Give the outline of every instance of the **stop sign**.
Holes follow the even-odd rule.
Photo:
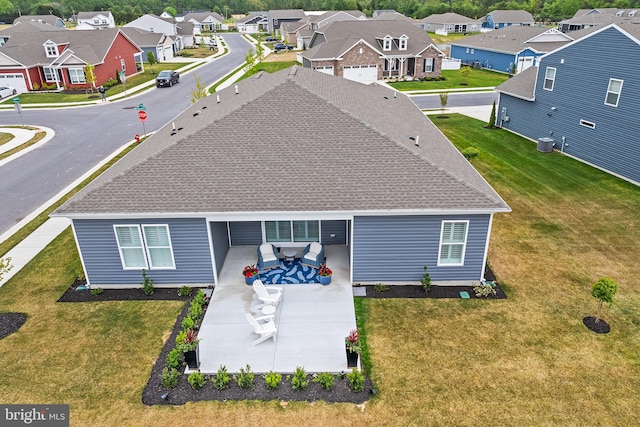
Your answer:
[[[138,111],[138,118],[139,118],[141,122],[145,122],[147,118],[147,114],[146,112],[141,110],[142,111]]]

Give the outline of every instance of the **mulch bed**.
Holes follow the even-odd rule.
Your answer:
[[[0,340],[11,334],[17,331],[25,323],[27,316],[23,313],[8,312],[6,313],[0,313]]]
[[[599,334],[605,334],[609,333],[611,329],[609,324],[601,318],[597,323],[596,318],[591,316],[583,317],[583,324],[590,330]]]
[[[443,286],[431,285],[429,292],[425,292],[420,285],[397,285],[389,286],[389,289],[381,292],[375,291],[375,285],[365,285],[366,293],[366,297],[371,298],[456,298],[461,299],[460,291],[466,291],[472,299],[476,299],[475,293],[472,286]],[[489,295],[486,299],[506,299],[507,296],[497,283],[495,285],[496,295]],[[484,297],[477,298],[485,299]]]
[[[73,283],[58,300],[58,302],[81,302],[114,301],[152,300],[180,300],[187,301],[191,299],[191,296],[178,296],[176,288],[155,288],[153,294],[147,295],[143,292],[141,288],[125,289],[104,289],[102,293],[98,295],[92,295],[90,290],[77,290],[77,287],[87,285],[85,280],[76,279]],[[194,293],[198,289],[194,289]]]

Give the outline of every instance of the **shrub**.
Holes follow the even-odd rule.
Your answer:
[[[422,283],[422,287],[425,292],[429,292],[431,284],[431,280],[430,275],[428,272],[428,267],[424,265],[424,273],[420,281]]]
[[[188,316],[184,318],[182,322],[182,329],[184,330],[193,329],[195,325],[195,323],[193,319],[189,316]]]
[[[198,289],[193,299],[192,304],[196,304],[202,306],[200,307],[204,307],[207,303],[207,300],[203,290],[202,289]]]
[[[376,283],[374,286],[374,291],[378,293],[380,293],[388,291],[391,288],[387,285],[382,283]]]
[[[309,381],[306,376],[306,373],[303,367],[297,367],[291,380],[292,389],[296,390],[305,390],[309,384]]]
[[[178,350],[182,352],[192,351],[196,349],[198,345],[199,340],[195,331],[191,329],[187,329],[180,332],[176,338],[176,345]]]
[[[188,316],[192,318],[194,322],[198,322],[202,317],[204,312],[203,306],[194,302],[190,305],[189,310],[189,314]]]
[[[254,385],[254,375],[251,370],[250,366],[247,363],[246,368],[240,368],[239,373],[236,375],[234,377],[238,386],[243,389],[253,389]]]
[[[488,283],[482,283],[473,287],[473,290],[477,298],[483,297],[487,298],[491,295],[496,295],[497,291],[493,285]]]
[[[183,362],[181,358],[182,357],[182,353],[179,349],[175,348],[168,353],[168,354],[166,358],[166,362],[167,366],[168,367],[172,369],[176,369],[180,367],[181,366]]]
[[[36,91],[40,90],[41,86],[40,84],[34,82],[33,85],[33,90]]]
[[[335,379],[334,375],[330,373],[325,372],[316,375],[313,380],[313,382],[320,384],[321,387],[327,390],[331,390],[333,388]]]
[[[470,146],[464,149],[461,152],[465,158],[470,161],[471,161],[476,158],[479,154],[479,150],[474,147]]]
[[[609,307],[613,302],[613,298],[617,292],[618,285],[613,279],[607,278],[601,278],[592,285],[592,296],[598,300],[598,310],[595,319],[596,324],[601,320],[602,308],[604,303],[608,303]]]
[[[164,388],[169,389],[175,388],[178,384],[181,373],[177,369],[165,367],[162,372],[161,377],[161,381]]]
[[[178,296],[191,296],[192,294],[192,288],[186,285],[181,287],[177,290]],[[152,55],[152,52],[148,52],[151,53]]]
[[[153,279],[149,278],[144,269],[143,268],[142,273],[143,281],[140,283],[142,287],[143,292],[147,295],[152,295],[154,291],[153,283]]]
[[[280,384],[282,380],[282,375],[278,373],[271,371],[264,375],[265,383],[268,389],[275,390]]]
[[[345,339],[345,348],[351,352],[361,353],[362,349],[359,332],[358,329],[353,329],[355,330],[350,331],[349,335]]]
[[[101,288],[92,288],[90,292],[92,295],[96,296],[101,294],[105,291]]]
[[[204,374],[203,374],[199,372],[192,372],[188,377],[187,381],[191,385],[194,390],[198,390],[202,388],[203,387],[205,383],[205,379]]]
[[[212,382],[215,388],[219,390],[223,390],[229,387],[230,378],[225,365],[221,365],[219,368],[215,377],[212,377]]]
[[[365,380],[362,372],[355,368],[349,373],[347,373],[347,379],[349,387],[356,393],[360,392],[364,390],[364,384]]]

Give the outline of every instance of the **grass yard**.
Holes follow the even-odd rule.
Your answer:
[[[461,75],[460,70],[443,70],[441,74],[447,80],[435,81],[412,81],[389,83],[391,86],[400,91],[433,90],[458,89],[467,89],[481,87],[494,87],[509,79],[508,75],[491,71],[479,69],[470,69],[470,74],[465,78]]]
[[[14,135],[9,133],[0,132],[0,146],[10,141],[14,138]]]
[[[244,74],[241,80],[246,78],[259,72],[260,71],[264,71],[268,73],[273,73],[293,66],[294,65],[299,65],[298,61],[294,61],[268,62],[262,61],[254,66],[248,71]]]
[[[638,425],[640,400],[640,292],[636,284],[638,278],[637,255],[640,251],[640,189],[562,155],[537,153],[535,144],[502,130],[486,130],[482,122],[456,115],[434,121],[460,149],[472,144],[481,151],[474,164],[514,210],[494,217],[489,259],[509,298],[505,300],[402,300],[360,299],[355,305],[365,318],[366,342],[378,394],[365,405],[286,402],[204,402],[174,407],[145,407],[140,401],[152,364],[181,307],[177,302],[54,303],[73,279],[79,262],[71,231],[65,232],[0,290],[0,311],[23,311],[29,316],[21,330],[0,341],[1,403],[70,403],[72,426],[162,426],[212,424],[277,426],[298,425],[364,425],[407,426],[438,425],[520,425]],[[603,316],[613,327],[609,335],[596,335],[582,325],[582,317],[595,314],[596,302],[590,295],[591,284],[601,276],[611,276],[621,285],[614,305]]]

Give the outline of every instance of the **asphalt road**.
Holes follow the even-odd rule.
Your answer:
[[[497,102],[497,93],[492,92],[480,93],[449,93],[448,99],[447,108],[474,106],[491,105],[495,99]],[[436,94],[432,95],[424,95],[412,96],[410,97],[417,106],[421,109],[434,109],[441,108],[441,104],[439,95]]]
[[[191,104],[191,92],[195,87],[195,74],[203,84],[211,84],[243,63],[250,45],[240,34],[224,34],[224,38],[230,53],[181,76],[179,84],[169,88],[155,88],[142,94],[120,101],[79,108],[36,110],[22,109],[23,124],[53,128],[56,133],[54,138],[42,146],[0,167],[0,235],[5,232],[127,142],[133,139],[135,134],[143,135],[143,127],[137,116],[136,106],[142,103],[147,107],[148,118],[145,124],[146,133],[155,131],[172,120]],[[19,114],[14,111],[0,111],[0,125],[21,124]]]

